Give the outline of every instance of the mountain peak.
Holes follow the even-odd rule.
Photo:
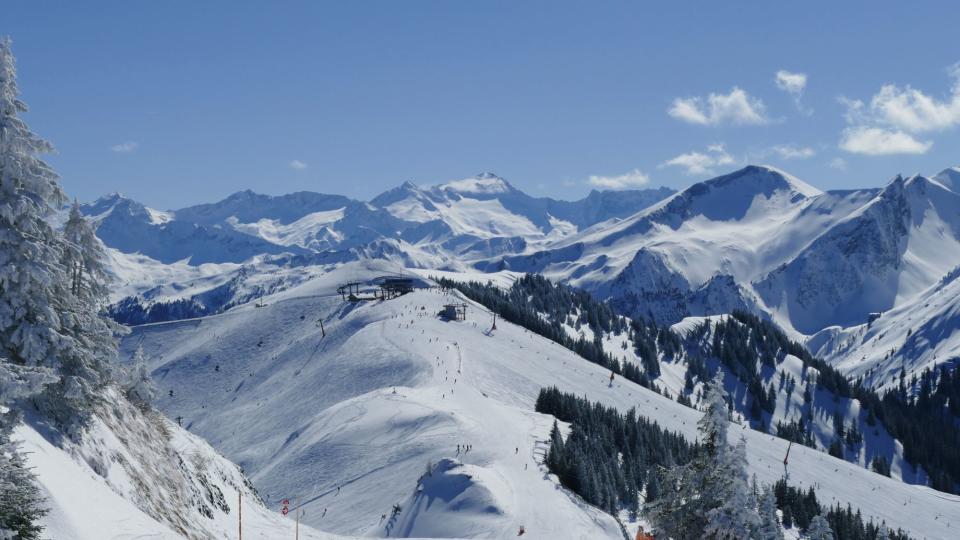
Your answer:
[[[924,176],[917,174],[906,176],[899,174],[892,178],[882,190],[880,194],[886,197],[891,197],[895,196],[900,197],[904,196],[908,191],[915,192],[919,190],[923,193],[930,184],[935,184],[940,187],[944,187],[939,182],[935,182]]]
[[[112,205],[123,200],[127,200],[129,198],[126,195],[119,191],[115,191],[104,195],[96,199],[96,200],[89,204],[89,206],[99,206]]]
[[[86,216],[95,219],[100,219],[104,217],[115,209],[119,208],[124,209],[125,213],[136,214],[140,214],[146,211],[145,206],[134,200],[119,192],[114,192],[100,197],[91,203],[81,204],[81,212]]]
[[[767,193],[787,189],[807,197],[819,196],[823,192],[796,177],[778,168],[768,165],[747,165],[738,171],[706,181],[705,183],[716,187],[735,184],[743,185],[752,184],[759,191]]]
[[[399,186],[390,189],[378,195],[369,201],[373,207],[386,207],[394,203],[401,201],[410,197],[418,197],[422,190],[418,185],[408,179]]]
[[[915,174],[905,179],[899,176],[887,187],[886,191],[893,190],[898,192],[913,193],[915,197],[919,197],[922,199],[939,199],[950,194],[957,194],[955,187],[959,184],[955,183],[960,179],[960,173],[954,173],[957,175],[952,178],[948,175],[941,174],[931,178],[920,174]]]
[[[507,181],[493,173],[485,172],[473,177],[461,180],[452,181],[437,187],[441,190],[453,191],[458,193],[479,194],[490,195],[508,193],[516,190]]]
[[[247,200],[260,196],[250,188],[233,193],[223,200]]]
[[[766,215],[783,212],[809,198],[820,196],[822,192],[797,178],[774,167],[763,165],[749,165],[734,172],[697,183],[651,208],[647,212],[695,215],[700,214],[714,221],[742,220],[754,209]]]
[[[960,166],[955,167],[951,167],[944,170],[933,176],[933,180],[939,183],[948,189],[955,192],[960,192]]]

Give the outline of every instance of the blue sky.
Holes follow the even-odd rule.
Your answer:
[[[51,159],[69,192],[85,201],[115,190],[162,209],[216,200],[243,188],[273,194],[309,189],[367,199],[406,180],[427,185],[492,170],[531,194],[570,199],[583,196],[593,187],[682,186],[750,163],[774,164],[825,190],[882,185],[896,173],[932,173],[960,163],[959,3],[953,2],[395,2],[60,2],[3,0],[0,34],[13,37],[22,97],[31,108],[26,121],[59,149]]]

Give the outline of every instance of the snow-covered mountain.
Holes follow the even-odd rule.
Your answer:
[[[110,249],[111,265],[117,280],[111,301],[129,299],[148,311],[153,304],[183,299],[196,304],[206,313],[242,302],[270,290],[302,281],[313,272],[308,267],[366,259],[390,260],[410,268],[440,268],[466,270],[475,262],[503,255],[528,252],[601,221],[629,215],[672,193],[668,188],[633,191],[605,192],[594,191],[578,202],[529,197],[498,176],[486,174],[423,189],[408,182],[365,203],[340,196],[305,192],[273,197],[243,190],[218,202],[171,211],[158,211],[116,193],[82,206],[83,213],[97,225],[97,234]],[[237,287],[237,282],[259,282],[256,287]]]
[[[889,389],[896,386],[901,374],[909,381],[927,369],[955,365],[960,359],[960,266],[920,294],[883,313],[877,313],[870,322],[845,328],[837,326],[828,327],[807,339],[807,346],[813,353],[823,357],[854,378],[863,378],[868,385],[881,389]]]
[[[955,167],[932,176],[895,177],[884,188],[825,192],[773,167],[750,166],[673,193],[666,189],[625,192],[597,192],[573,202],[528,196],[498,176],[488,173],[427,188],[407,182],[366,202],[306,192],[274,197],[242,191],[219,202],[165,213],[114,195],[83,208],[100,226],[97,233],[109,247],[121,284],[113,300],[131,297],[126,306],[149,317],[151,305],[184,299],[195,305],[195,314],[217,312],[269,292],[296,285],[316,274],[315,267],[371,259],[387,260],[408,268],[493,272],[503,270],[542,273],[553,280],[583,288],[628,314],[648,317],[667,325],[691,316],[710,316],[744,309],[772,320],[796,339],[860,327],[872,313],[919,305],[915,300],[960,263],[960,195],[955,190],[960,171]],[[822,353],[846,369],[851,364],[825,348]],[[946,347],[952,334],[935,337]]]
[[[98,225],[98,236],[110,247],[124,254],[139,254],[169,265],[183,260],[194,266],[209,263],[242,263],[258,255],[292,254],[297,255],[330,254],[341,260],[355,260],[393,253],[397,260],[422,267],[465,266],[471,261],[508,253],[522,253],[537,245],[558,239],[603,220],[630,215],[672,193],[668,188],[615,192],[593,192],[579,202],[530,197],[495,175],[488,173],[423,189],[409,182],[384,193],[367,203],[336,195],[302,192],[273,197],[243,190],[215,203],[203,204],[174,211],[157,211],[116,193],[83,206],[82,211]]]
[[[866,321],[869,314],[894,308],[932,286],[960,262],[960,195],[948,188],[958,173],[952,168],[931,179],[922,176],[896,177],[882,190],[821,192],[777,169],[753,166],[695,185],[627,219],[604,222],[563,239],[536,253],[507,256],[482,263],[482,268],[534,272],[584,288],[634,314],[647,315],[667,324],[689,316],[718,314],[746,308],[769,317],[795,335],[810,335],[830,326],[856,326]]]
[[[960,167],[950,167],[933,176],[933,180],[939,183],[948,189],[955,192],[960,192]]]
[[[386,209],[398,218],[421,223],[440,221],[447,225],[454,234],[474,236],[479,239],[521,237],[530,242],[549,239],[559,239],[578,230],[614,217],[625,217],[654,203],[671,194],[672,190],[665,188],[636,191],[606,192],[593,191],[585,198],[578,201],[560,201],[548,198],[536,198],[519,191],[505,180],[491,173],[485,173],[475,177],[451,182],[428,188],[421,188],[409,182],[372,200],[370,204]]]
[[[888,310],[915,296],[932,285],[960,263],[960,196],[936,181],[918,175],[907,178],[897,177],[871,199],[819,236],[794,257],[756,283],[756,289],[769,308],[801,332],[811,334],[825,327],[834,325],[849,326],[865,322],[868,313]]]
[[[693,300],[699,289],[711,287],[714,300],[722,300],[720,314],[736,305],[757,303],[750,291],[750,282],[762,277],[799,252],[811,241],[868,198],[864,193],[825,194],[794,177],[773,168],[751,166],[730,174],[696,184],[649,208],[623,220],[604,222],[537,253],[505,258],[499,265],[515,270],[536,272],[589,290],[601,297],[621,302],[628,311],[652,316],[664,322],[675,322],[685,315],[700,315],[709,313],[683,312],[684,307],[701,303]],[[732,280],[710,283],[718,276],[731,276]],[[679,302],[680,312],[673,308]]]
[[[175,212],[139,211],[156,228],[182,219],[196,229],[225,231],[279,248],[237,261],[164,263],[141,253],[111,250],[115,272],[126,279],[116,295],[136,298],[123,307],[149,320],[188,319],[140,326],[123,344],[126,354],[143,345],[162,391],[156,405],[247,470],[268,506],[291,494],[306,499],[306,523],[339,535],[514,535],[517,527],[575,538],[619,537],[620,527],[611,517],[577,503],[539,468],[550,421],[531,412],[537,389],[552,385],[624,408],[642,399],[647,412],[669,428],[693,435],[696,412],[628,381],[601,390],[606,371],[505,321],[491,334],[483,307],[467,300],[476,325],[444,322],[435,317],[445,302],[466,300],[457,293],[418,292],[390,302],[350,304],[335,294],[337,284],[407,271],[505,283],[529,271],[584,289],[627,314],[651,317],[681,337],[682,354],[656,358],[660,369],[650,379],[664,394],[696,400],[703,381],[698,375],[720,328],[738,324],[726,315],[738,310],[762,315],[848,374],[887,389],[906,361],[909,375],[956,355],[954,289],[960,213],[949,175],[897,177],[882,189],[824,192],[771,167],[749,167],[702,183],[632,212],[600,192],[574,204],[529,197],[492,174],[424,189],[409,182],[366,203],[325,196],[292,195],[289,212],[277,198],[242,193],[215,204]],[[782,439],[803,424],[808,448],[794,449],[810,472],[795,478],[835,501],[852,505],[920,536],[936,537],[949,510],[932,495],[926,519],[893,521],[886,512],[914,504],[930,477],[858,399],[822,389],[817,371],[796,355],[781,355],[754,380],[727,368],[734,408],[749,422],[751,473],[768,482],[782,475]],[[568,330],[649,374],[639,343],[614,332],[593,334],[587,326]],[[881,457],[892,479],[869,471]],[[102,204],[100,223],[107,222],[117,205]],[[382,519],[395,503],[412,512]],[[903,500],[877,503],[877,489]],[[837,445],[844,461],[827,457],[826,448]],[[458,444],[479,446],[468,454],[455,451]],[[874,311],[885,312],[868,326],[865,319]]]
[[[214,225],[194,223],[175,219],[175,213],[156,211],[117,193],[81,207],[84,214],[91,218],[97,228],[97,235],[106,245],[123,253],[139,253],[165,264],[170,264],[185,260],[194,265],[213,262],[241,262],[260,254],[273,254],[291,251],[291,249],[230,228]],[[294,252],[302,251],[293,247]]]
[[[249,304],[201,319],[138,326],[122,345],[126,355],[141,346],[147,352],[160,393],[156,405],[246,469],[268,507],[285,497],[303,500],[305,523],[333,533],[366,536],[515,537],[521,524],[533,538],[623,538],[619,524],[612,518],[571,495],[542,467],[552,419],[532,411],[539,388],[552,386],[654,419],[663,426],[693,439],[700,412],[622,378],[609,385],[609,371],[540,336],[500,319],[494,331],[486,308],[453,291],[422,290],[388,301],[348,302],[335,292],[338,284],[402,271],[388,263],[374,261],[342,265],[298,286],[262,298],[262,308]],[[883,520],[919,538],[948,538],[956,524],[955,497],[886,477],[813,449],[794,445],[788,466],[792,484],[814,487],[825,504],[851,504],[876,521]],[[750,471],[763,483],[782,478],[787,441],[735,425],[730,428],[746,438]],[[436,315],[451,301],[468,303],[466,321],[448,321]],[[831,403],[830,396],[816,396],[817,407]],[[495,282],[508,282],[514,274],[499,274]],[[395,518],[390,511],[397,503],[403,510]],[[620,350],[619,343],[610,335],[611,350]],[[840,403],[855,415],[856,404]]]

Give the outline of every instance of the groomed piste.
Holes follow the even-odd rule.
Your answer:
[[[521,526],[531,538],[623,538],[621,527],[614,518],[587,505],[559,485],[541,464],[552,418],[533,412],[534,401],[541,387],[552,386],[625,410],[630,408],[693,440],[701,413],[619,378],[609,385],[609,372],[526,330],[499,319],[493,331],[491,314],[457,293],[430,288],[430,280],[420,279],[421,290],[390,300],[346,302],[335,292],[339,283],[364,280],[402,270],[380,261],[347,264],[294,288],[264,298],[263,307],[244,305],[217,316],[137,327],[122,345],[125,356],[140,346],[146,353],[160,393],[157,406],[244,468],[268,506],[278,510],[281,499],[295,500],[305,523],[317,529],[341,535],[431,537],[515,537]],[[791,485],[815,487],[822,504],[849,503],[877,522],[882,520],[919,538],[950,538],[956,526],[960,498],[895,481],[812,449],[794,446],[788,467]],[[746,438],[751,474],[770,484],[783,476],[786,441],[736,425],[730,427]],[[452,301],[469,304],[467,320],[453,322],[437,315]]]

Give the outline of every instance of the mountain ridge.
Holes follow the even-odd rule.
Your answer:
[[[260,195],[246,190],[214,203],[168,212],[155,211],[116,194],[83,207],[100,226],[99,232],[129,285],[122,289],[135,310],[184,298],[208,311],[227,309],[266,291],[290,286],[313,274],[308,267],[379,258],[413,268],[472,272],[511,271],[541,273],[553,280],[583,288],[627,313],[671,324],[686,318],[746,310],[773,321],[800,342],[833,326],[857,328],[873,313],[906,305],[960,263],[960,196],[949,187],[960,169],[951,167],[933,176],[897,175],[880,188],[823,191],[775,167],[751,165],[675,192],[665,189],[616,192],[594,191],[574,202],[531,197],[492,172],[424,188],[408,181],[365,202],[305,191],[283,196]],[[242,265],[248,277],[234,279]],[[184,215],[205,223],[184,223]],[[144,265],[144,254],[159,262]],[[826,350],[824,356],[845,364]]]

